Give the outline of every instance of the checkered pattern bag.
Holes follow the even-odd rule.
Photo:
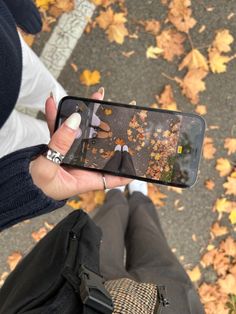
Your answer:
[[[123,278],[123,279],[107,281],[105,283],[106,290],[108,291],[112,298],[114,306],[113,314],[149,314],[158,313],[157,311],[159,307],[158,291],[158,287],[154,284],[144,283],[139,283],[134,281],[127,278]]]

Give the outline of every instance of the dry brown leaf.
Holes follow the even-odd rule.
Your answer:
[[[228,150],[228,155],[232,155],[231,154],[236,152],[236,138],[226,138],[224,142],[224,148]]]
[[[223,226],[220,225],[219,222],[217,222],[213,224],[211,228],[211,231],[215,237],[221,236],[227,234],[228,232],[228,231],[227,227]]]
[[[169,30],[164,30],[160,35],[156,37],[157,46],[162,49],[163,49],[163,58],[169,61],[173,61],[174,57],[177,56],[181,56],[184,52],[184,48],[183,44],[186,38],[183,34],[180,33],[173,29],[167,29]]]
[[[70,65],[74,72],[78,72],[78,67],[75,63],[71,63]]]
[[[164,199],[168,197],[165,194],[161,193],[159,189],[154,185],[152,184],[148,184],[148,195],[151,199],[154,204],[155,205],[160,207],[164,206],[163,198]]]
[[[105,11],[100,11],[100,13],[98,17],[96,18],[97,24],[98,22],[99,27],[105,30],[109,27],[108,26],[112,24],[113,23],[114,13],[112,9],[110,8],[109,8]]]
[[[157,35],[159,33],[160,29],[160,22],[156,20],[152,19],[150,20],[144,21],[143,23],[146,31],[152,33],[153,35]]]
[[[118,138],[115,140],[115,144],[117,145],[121,145],[121,146],[125,145],[125,143],[124,139]]]
[[[85,69],[80,76],[80,80],[83,85],[90,86],[95,85],[99,83],[101,78],[99,71],[95,70],[96,71],[92,71]]]
[[[38,231],[31,232],[33,233],[31,234],[33,239],[37,242],[39,242],[47,233],[48,232],[45,227],[41,227]]]
[[[220,52],[216,49],[210,49],[209,52],[208,57],[209,55],[209,62],[211,70],[214,73],[221,73],[226,72],[227,67],[227,63],[233,59],[235,57],[231,57],[224,55],[220,54]]]
[[[192,51],[188,53],[179,66],[179,70],[181,71],[184,67],[188,67],[189,70],[194,69],[202,69],[206,71],[208,71],[208,66],[207,61],[204,55],[201,54],[199,50],[195,49],[192,50]]]
[[[12,254],[8,256],[7,261],[7,263],[11,271],[13,271],[19,262],[22,258],[22,254],[19,252],[13,252]]]
[[[161,104],[161,108],[164,109],[177,111],[178,110],[177,105],[174,99],[173,92],[171,85],[165,85],[164,89],[160,97],[156,96],[157,101]]]
[[[236,172],[234,172],[230,175],[232,176],[227,177],[227,182],[224,183],[223,186],[226,190],[226,194],[232,195],[236,195]]]
[[[169,8],[169,12],[168,17],[170,21],[179,31],[183,32],[188,33],[190,29],[194,27],[196,24],[196,20],[191,16],[193,11],[189,8],[191,4],[191,1],[187,0],[172,0],[170,3]]]
[[[179,83],[182,88],[182,93],[187,97],[188,97],[193,104],[197,104],[199,101],[199,92],[201,92],[205,90],[206,89],[205,84],[206,83],[202,80],[206,77],[207,73],[207,72],[202,69],[193,69],[188,72],[183,79],[181,79],[177,77],[175,77],[176,82]]]
[[[197,105],[195,109],[196,113],[197,113],[201,115],[205,115],[207,113],[207,109],[205,105]]]
[[[229,30],[225,29],[218,31],[214,40],[212,44],[212,46],[216,48],[219,52],[227,52],[231,51],[231,47],[229,46],[233,43],[234,39],[233,37],[229,32]]]
[[[209,137],[205,137],[204,139],[203,148],[203,155],[205,159],[213,159],[216,152],[216,150],[214,146],[213,139]]]
[[[192,282],[194,282],[198,281],[201,277],[201,272],[199,268],[199,266],[194,267],[192,270],[187,270],[187,273],[190,278]]]
[[[229,160],[225,158],[220,158],[218,159],[217,160],[216,166],[216,170],[220,171],[219,172],[221,177],[225,176],[229,174],[231,172],[232,168],[231,164]]]
[[[215,182],[213,180],[209,179],[210,180],[206,180],[204,184],[207,189],[209,190],[213,190],[215,186]]]
[[[128,58],[134,54],[135,52],[133,49],[132,51],[124,52],[122,52],[122,55]]]
[[[105,7],[105,8],[114,3],[114,0],[90,0],[91,2],[97,6],[101,6]]]
[[[231,274],[229,274],[223,279],[219,279],[218,282],[222,292],[226,294],[232,294],[236,295],[236,277]]]

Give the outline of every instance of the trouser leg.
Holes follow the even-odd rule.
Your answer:
[[[188,276],[176,257],[172,252],[165,238],[154,206],[149,198],[138,192],[134,192],[129,200],[130,212],[130,217],[126,235],[127,261],[127,271],[139,281],[144,282],[151,282],[165,285],[167,290],[167,295],[171,305],[162,312],[164,313],[187,314],[200,314],[204,312],[198,296]]]
[[[136,174],[136,173],[133,162],[132,158],[130,154],[131,153],[129,153],[125,151],[125,152],[122,153],[122,162],[120,170],[120,172],[126,174],[135,176]]]
[[[119,172],[118,171],[120,167],[121,161],[122,156],[120,151],[115,151],[114,155],[112,156],[106,164],[104,168],[104,170],[115,172]]]
[[[100,269],[102,274],[106,280],[110,280],[119,278],[130,277],[128,273],[126,272],[124,264],[124,254],[125,246],[124,242],[125,232],[127,226],[129,214],[129,209],[127,200],[122,193],[118,190],[112,190],[107,193],[105,202],[102,206],[98,211],[94,218],[94,222],[101,228],[103,233],[101,246],[100,251]]]

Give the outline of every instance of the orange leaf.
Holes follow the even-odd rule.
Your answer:
[[[81,75],[80,78],[81,83],[84,85],[88,86],[95,85],[99,83],[101,78],[100,73],[96,70],[92,72],[89,70],[84,70]]]
[[[226,138],[224,142],[224,148],[228,149],[228,155],[232,155],[231,154],[236,152],[236,138]]]
[[[165,194],[161,193],[159,189],[154,185],[152,184],[148,184],[148,195],[151,199],[154,204],[155,205],[160,207],[164,206],[163,198],[164,199],[168,197]]]
[[[175,77],[176,82],[178,82],[182,88],[182,93],[187,97],[188,97],[193,104],[197,104],[199,101],[199,92],[206,90],[205,83],[203,80],[206,76],[207,72],[202,69],[192,69],[187,73],[183,79],[181,79],[177,77]]]
[[[191,4],[191,1],[181,0],[172,0],[169,6],[169,12],[168,17],[170,21],[179,31],[188,33],[190,29],[194,27],[196,23],[196,20],[191,16],[193,11],[189,8]]]
[[[214,73],[221,73],[226,72],[227,67],[227,63],[233,59],[234,57],[235,56],[231,57],[224,55],[220,54],[220,53],[216,48],[215,50],[214,48],[209,50],[209,60],[211,71]]]
[[[195,110],[196,112],[197,113],[201,115],[205,115],[207,112],[206,106],[204,105],[197,105]]]
[[[22,254],[19,252],[14,252],[9,256],[8,257],[7,262],[9,267],[11,271],[13,271],[19,262],[22,258]]]
[[[216,171],[217,169],[220,173],[221,178],[223,176],[229,175],[228,174],[230,173],[232,169],[232,167],[228,159],[224,158],[219,158],[218,160],[217,158]]]
[[[203,155],[205,159],[213,159],[214,157],[214,153],[215,155],[216,150],[213,143],[213,139],[209,137],[205,137],[203,145]]]
[[[236,278],[232,274],[228,274],[224,279],[219,279],[218,282],[222,292],[228,294],[232,294],[236,295]]]
[[[168,29],[163,31],[160,35],[156,37],[157,47],[163,49],[163,58],[169,61],[173,61],[174,57],[182,55],[184,52],[184,48],[183,44],[186,38],[183,34],[180,33],[173,29]]]
[[[228,233],[228,231],[227,227],[223,226],[219,226],[221,225],[217,222],[216,223],[215,222],[211,228],[211,233],[212,231],[213,235],[217,237],[220,236],[224,235]]]
[[[114,16],[114,13],[112,9],[110,8],[109,8],[105,11],[100,11],[100,13],[98,17],[97,16],[96,20],[100,28],[105,29],[103,30],[107,29],[110,24],[112,24]]]
[[[164,90],[160,96],[161,97],[156,96],[157,100],[161,104],[161,108],[164,109],[172,110],[176,111],[178,110],[177,105],[174,99],[172,88],[170,85],[166,85],[164,88]]]
[[[204,184],[207,189],[209,190],[213,190],[215,186],[215,185],[214,181],[209,179],[210,180],[206,180]]]
[[[39,242],[47,233],[47,231],[45,227],[41,227],[38,231],[31,232],[33,233],[31,234],[33,239],[37,242]]]
[[[153,35],[157,35],[159,33],[160,29],[160,22],[156,20],[152,19],[144,22],[145,30],[148,32],[152,33]]]
[[[201,278],[201,273],[199,267],[200,266],[197,266],[191,270],[187,270],[187,273],[190,278],[192,282],[196,282],[197,281]]]
[[[116,145],[121,145],[121,146],[125,144],[125,141],[123,139],[119,138],[117,138],[115,142]]]
[[[235,257],[236,257],[236,242],[230,235],[226,240],[222,241],[220,245],[220,250],[224,251],[224,254],[228,256]]]
[[[128,31],[125,25],[123,24],[113,24],[115,25],[110,25],[107,31],[105,32],[108,34],[108,38],[110,42],[112,42],[114,41],[119,44],[123,44],[124,40],[124,38],[128,35]]]

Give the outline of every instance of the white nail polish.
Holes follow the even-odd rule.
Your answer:
[[[79,113],[74,113],[65,121],[65,125],[74,130],[77,130],[79,128],[81,120],[81,117]]]

